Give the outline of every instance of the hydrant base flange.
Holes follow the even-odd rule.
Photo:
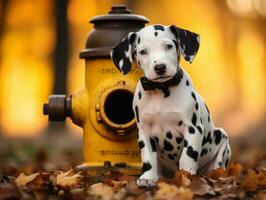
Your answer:
[[[76,169],[76,170],[85,172],[90,176],[99,176],[108,174],[113,171],[117,171],[128,175],[137,175],[141,174],[141,166],[138,165],[134,166],[126,166],[122,167],[116,166],[106,166],[102,165],[100,166],[94,165],[90,165],[86,163],[84,163],[82,164],[77,166]]]

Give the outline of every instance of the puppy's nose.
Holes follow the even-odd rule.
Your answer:
[[[154,69],[157,74],[162,75],[166,72],[166,65],[164,64],[159,64],[155,65]]]

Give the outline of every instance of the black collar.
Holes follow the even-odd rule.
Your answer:
[[[146,92],[148,90],[161,89],[163,91],[164,95],[164,97],[168,97],[170,94],[169,89],[167,89],[171,86],[175,86],[178,85],[183,77],[183,72],[181,68],[178,68],[177,73],[170,79],[164,82],[154,82],[149,80],[144,76],[140,78],[141,83],[143,88]]]

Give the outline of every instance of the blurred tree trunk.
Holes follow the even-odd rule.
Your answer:
[[[68,52],[69,36],[68,31],[67,12],[68,0],[58,0],[54,1],[56,28],[56,44],[54,54],[54,81],[53,94],[66,94],[66,88],[67,90],[66,83],[67,78],[68,60]],[[47,131],[46,129],[46,133],[53,135],[54,133],[58,134],[67,132],[67,130],[64,122],[49,122],[49,126]]]
[[[66,92],[66,79],[67,75],[68,55],[68,39],[69,41],[68,34],[67,12],[67,8],[68,0],[56,0],[55,3],[55,8],[56,14],[55,12],[56,26],[56,45],[54,55],[54,66],[55,80],[54,84],[53,93],[58,94],[65,94]]]
[[[2,50],[3,46],[2,48],[3,41],[2,43],[4,31],[5,25],[5,20],[7,11],[8,3],[10,1],[6,0],[1,0],[0,3],[0,73],[1,75],[2,67],[2,52],[3,54]],[[1,103],[0,106],[0,123],[2,120],[2,116],[3,118],[2,114]],[[3,96],[1,89],[0,91],[0,99],[2,99],[2,94]],[[2,130],[0,125],[0,138],[2,135]],[[0,74],[0,83],[2,83],[2,79]]]

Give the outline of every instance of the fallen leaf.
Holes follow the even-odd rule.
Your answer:
[[[177,170],[173,179],[173,183],[179,187],[183,186],[184,187],[188,186],[190,183],[191,182],[189,178],[190,174],[187,172],[183,170]]]
[[[23,173],[21,173],[15,180],[16,185],[19,187],[25,186],[27,184],[32,181],[39,175],[40,175],[40,173],[36,173],[29,175],[28,176]]]
[[[193,194],[190,190],[183,187],[178,188],[176,185],[171,185],[167,183],[161,182],[157,184],[159,189],[156,192],[154,196],[154,199],[161,199],[159,200],[166,199],[184,200],[192,200],[193,196]]]
[[[211,178],[212,179],[219,179],[221,177],[227,177],[228,175],[227,171],[225,169],[221,168],[216,168],[218,169],[215,169],[210,172],[209,172],[207,176]]]
[[[252,169],[248,169],[247,173],[240,182],[240,186],[248,191],[255,191],[261,189],[266,189],[266,171],[262,170],[260,171],[256,171]]]
[[[236,178],[232,176],[228,177],[221,177],[217,179],[208,179],[208,181],[212,187],[215,192],[220,194],[222,195],[226,195],[227,197],[227,194],[233,192],[237,189],[237,185]]]
[[[114,192],[111,187],[102,183],[98,183],[91,185],[89,190],[89,194],[95,197],[97,197],[103,200],[109,200],[113,198]]]
[[[193,193],[197,195],[202,196],[209,194],[210,195],[214,195],[216,194],[214,190],[208,183],[204,178],[200,177],[195,177],[197,178],[194,178],[191,182],[189,186],[189,188]]]
[[[124,174],[118,171],[112,170],[114,171],[111,171],[109,176],[108,177],[113,180],[118,181],[124,181],[131,182],[135,182],[137,178],[136,177]]]
[[[18,189],[15,184],[14,182],[9,183],[5,182],[6,183],[0,183],[0,199],[19,199],[19,193]]]
[[[110,186],[112,186],[114,190],[120,189],[121,188],[127,185],[128,182],[126,181],[116,181],[112,180],[110,183]]]
[[[63,187],[75,187],[79,182],[82,177],[81,172],[75,173],[74,173],[73,169],[68,170],[70,171],[64,172],[59,172],[59,174],[55,177],[54,182],[55,185]]]
[[[230,165],[227,170],[228,174],[228,176],[233,176],[237,178],[239,178],[241,174],[242,170],[242,165],[238,163],[239,164],[230,164]]]

